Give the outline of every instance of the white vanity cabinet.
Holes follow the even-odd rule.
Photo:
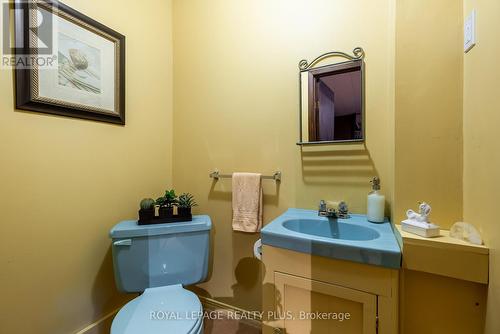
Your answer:
[[[263,310],[264,314],[263,334],[279,333],[296,334],[398,334],[398,284],[399,270],[322,257],[264,245],[263,250],[263,261],[265,268],[263,299]]]

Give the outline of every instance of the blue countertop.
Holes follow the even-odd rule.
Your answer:
[[[287,211],[265,226],[261,232],[262,244],[304,253],[315,255],[396,269],[401,267],[401,251],[391,224],[387,219],[382,223],[370,223],[364,215],[351,214],[351,218],[347,219],[330,220],[324,217],[319,217],[317,211],[300,209],[288,209]]]

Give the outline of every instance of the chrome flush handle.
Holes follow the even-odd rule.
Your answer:
[[[131,246],[132,244],[132,239],[124,239],[120,240],[113,242],[113,245],[116,246]]]

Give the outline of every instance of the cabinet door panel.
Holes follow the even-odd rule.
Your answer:
[[[288,334],[376,334],[376,310],[377,297],[371,294],[352,289],[282,273],[275,272],[276,300],[280,300],[281,305],[277,306],[280,327],[284,328]],[[349,313],[349,319],[346,318]]]

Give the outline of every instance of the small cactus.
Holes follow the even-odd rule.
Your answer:
[[[144,198],[140,203],[140,208],[143,210],[148,210],[154,208],[155,202],[152,198]]]

